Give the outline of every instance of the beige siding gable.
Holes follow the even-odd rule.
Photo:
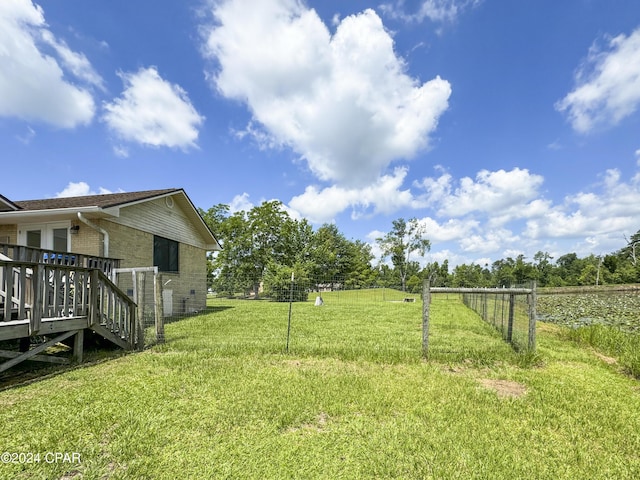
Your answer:
[[[189,245],[205,249],[206,244],[184,210],[179,206],[178,202],[166,201],[172,197],[166,197],[125,207],[120,210],[120,217],[109,219],[109,221],[177,241]]]

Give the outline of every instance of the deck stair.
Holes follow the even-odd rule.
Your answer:
[[[0,257],[0,341],[20,339],[24,342],[39,337],[41,342],[35,347],[22,352],[0,350],[0,358],[10,359],[0,364],[0,373],[26,360],[46,361],[56,363],[67,360],[42,354],[47,348],[75,335],[73,356],[78,362],[82,361],[85,328],[89,329],[124,349],[142,348],[144,342],[142,325],[137,322],[136,304],[109,279],[102,268],[73,265],[63,262],[48,263],[8,259],[7,254]]]

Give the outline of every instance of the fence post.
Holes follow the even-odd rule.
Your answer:
[[[287,354],[289,351],[290,332],[291,328],[292,306],[293,300],[293,293],[295,274],[296,273],[292,272],[291,277],[290,292],[289,305],[288,324],[287,329],[286,350]]]
[[[512,292],[509,296],[509,312],[508,323],[507,340],[510,344],[512,341],[513,326],[514,320],[515,300],[515,296]]]
[[[531,290],[531,294],[529,294],[529,329],[528,344],[528,348],[530,352],[534,352],[536,349],[536,318],[537,290],[537,284],[536,280],[533,280]]]
[[[427,278],[423,283],[423,304],[422,327],[422,355],[425,360],[428,356],[428,348],[429,326],[430,305],[431,301],[430,282]]]
[[[482,304],[483,310],[483,318],[485,322],[488,322],[488,294],[484,293],[486,294],[483,294],[483,306]]]
[[[136,299],[137,303],[137,311],[135,311],[135,328],[137,333],[136,336],[137,341],[136,345],[136,349],[140,351],[144,349],[144,296],[145,276],[144,272],[140,272],[134,285],[137,283],[137,292],[138,294]],[[142,301],[139,299],[142,295]]]
[[[156,333],[157,343],[164,343],[165,339],[164,326],[164,314],[162,300],[162,274],[154,274],[155,319]]]
[[[83,363],[83,357],[84,335],[84,329],[79,329],[75,335],[73,351],[73,357],[77,363]]]

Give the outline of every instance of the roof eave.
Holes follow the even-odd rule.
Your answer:
[[[66,208],[54,209],[30,210],[23,210],[4,212],[0,212],[0,224],[10,224],[27,221],[37,220],[46,218],[55,220],[57,218],[63,219],[74,216],[78,213],[89,214],[93,214],[101,216],[118,216],[120,209],[104,209],[94,206],[89,206],[85,207]]]
[[[6,207],[11,211],[16,211],[20,210],[20,207],[18,206],[13,202],[7,198],[0,194],[0,205],[4,205]]]

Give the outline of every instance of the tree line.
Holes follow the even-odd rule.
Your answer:
[[[640,230],[626,240],[627,245],[618,251],[599,256],[593,255],[581,258],[575,253],[568,253],[555,259],[547,252],[538,251],[530,260],[523,255],[497,260],[490,265],[466,264],[457,265],[450,271],[448,261],[423,264],[419,261],[431,247],[427,233],[415,218],[394,220],[388,233],[376,240],[382,254],[382,260],[374,263],[371,245],[365,242],[347,239],[334,224],[324,224],[314,229],[306,219],[293,219],[280,201],[266,201],[250,210],[231,213],[228,204],[218,204],[205,211],[200,208],[200,214],[223,246],[223,250],[208,257],[208,279],[210,288],[219,293],[234,294],[240,292],[257,297],[263,295],[286,301],[293,292],[286,294],[293,273],[294,281],[314,289],[349,289],[382,286],[416,293],[420,291],[424,279],[429,278],[434,286],[469,287],[505,287],[525,284],[535,279],[539,286],[571,286],[640,283]],[[306,300],[307,291],[295,289],[296,300]]]

